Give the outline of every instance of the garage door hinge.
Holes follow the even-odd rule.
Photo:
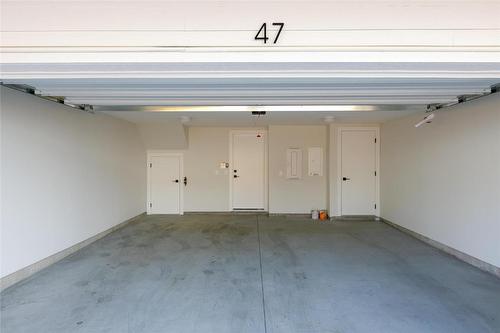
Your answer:
[[[374,175],[377,176],[377,172],[375,171],[374,170]]]
[[[149,203],[149,207],[152,208],[152,203]]]
[[[378,207],[376,206],[378,205],[374,204],[375,209]]]
[[[374,142],[377,143],[377,138],[376,139],[375,137]]]
[[[152,168],[152,163],[149,163],[149,167]]]

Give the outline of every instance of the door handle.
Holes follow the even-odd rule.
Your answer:
[[[350,178],[344,177],[341,179],[344,181],[350,180]]]
[[[175,183],[179,183],[179,180],[177,179],[172,181]]]
[[[187,186],[187,177],[184,177],[183,180],[184,185]]]

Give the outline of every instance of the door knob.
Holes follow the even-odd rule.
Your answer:
[[[177,179],[176,180],[172,180],[174,181],[172,182],[179,183],[179,180]]]
[[[344,181],[350,180],[350,178],[344,177],[341,179]]]

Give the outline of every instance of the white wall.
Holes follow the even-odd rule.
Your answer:
[[[2,164],[1,177],[2,206],[1,223],[1,277],[5,276],[80,242],[145,211],[146,190],[146,168],[145,153],[136,125],[104,115],[92,115],[5,88],[1,88],[1,160]]]
[[[309,213],[312,208],[322,209],[327,208],[328,168],[327,130],[327,126],[269,126],[268,130],[269,174],[269,213]],[[174,150],[184,153],[184,173],[188,180],[188,186],[184,188],[184,208],[185,212],[224,211],[229,211],[229,169],[219,169],[220,162],[229,162],[229,136],[231,130],[240,129],[246,129],[235,127],[189,127],[189,147],[184,150]],[[286,173],[286,149],[290,147],[303,147],[303,168],[304,176],[302,180],[288,180],[278,174],[280,170]],[[307,147],[319,147],[324,148],[324,173],[322,177],[307,177]]]
[[[229,162],[229,134],[230,128],[208,127],[189,127],[189,148],[184,151],[184,173],[188,178],[188,186],[185,187],[184,198],[185,202],[184,207],[185,211],[229,211],[229,177],[226,169],[219,169],[219,162]]]
[[[262,23],[284,22],[285,26],[278,43],[272,47],[289,46],[425,46],[453,46],[498,45],[498,15],[500,5],[497,1],[479,0],[455,1],[421,1],[399,0],[373,1],[266,1],[264,6],[260,1],[121,1],[117,2],[80,0],[69,1],[59,0],[51,1],[50,6],[42,1],[2,1],[1,17],[3,34],[2,43],[7,46],[156,46],[262,46],[262,42],[253,39]],[[275,28],[270,26],[267,31],[273,36]]]
[[[381,202],[382,217],[411,230],[491,264],[500,267],[500,95],[494,95],[438,112],[433,122],[416,129],[413,125],[422,118],[422,114],[408,117],[383,124],[381,128]]]
[[[142,123],[137,125],[145,147],[150,150],[181,149],[186,149],[188,146],[188,130],[178,121],[173,120],[169,122],[149,123]]]
[[[269,126],[269,213],[310,213],[312,209],[327,209],[327,183],[328,175],[327,162],[328,158],[327,139],[327,126]],[[286,179],[286,152],[287,148],[302,148],[302,179]],[[310,176],[307,174],[308,170],[308,147],[323,147],[323,176]]]

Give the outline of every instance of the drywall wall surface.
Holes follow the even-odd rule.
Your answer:
[[[256,130],[256,128],[238,127],[201,127],[193,126],[188,128],[189,145],[187,149],[183,150],[168,150],[174,152],[179,152],[183,153],[184,159],[184,174],[187,178],[188,185],[184,187],[184,212],[220,212],[230,211],[229,188],[229,174],[230,168],[220,168],[221,163],[230,163],[229,157],[230,141],[230,134],[232,130]]]
[[[338,177],[340,177],[337,171],[338,165],[337,163],[338,159],[338,138],[339,128],[351,127],[356,127],[364,128],[362,127],[379,128],[381,124],[375,123],[363,123],[359,124],[339,123],[333,123],[329,125],[329,165],[328,169],[329,173],[329,211],[331,216],[339,216],[339,212],[340,210],[338,198],[341,194],[341,190],[338,186]]]
[[[189,148],[184,151],[184,175],[187,177],[188,183],[184,190],[184,209],[186,212],[195,211],[229,211],[229,178],[228,169],[221,169],[218,165],[222,162],[229,162],[229,138],[230,128],[206,127],[189,127]]]
[[[327,162],[328,158],[327,143],[327,125],[321,125],[319,126],[269,126],[269,213],[309,213],[313,209],[327,209],[327,182],[328,175]],[[289,148],[300,148],[302,151],[302,177],[299,179],[286,179],[286,150]],[[308,147],[321,147],[323,151],[323,172],[322,176],[308,176]]]
[[[137,125],[139,129],[145,147],[150,150],[179,149],[186,149],[188,146],[188,138],[185,126],[179,121],[170,121],[172,122],[148,123],[142,123]]]
[[[139,133],[134,124],[105,115],[87,113],[2,87],[1,92],[1,191],[2,195],[1,234],[1,277],[5,276],[89,238],[145,211],[146,187],[146,157]]]
[[[269,204],[269,211],[273,213],[309,213],[312,208],[323,209],[327,207],[327,179],[328,175],[327,162],[327,126],[270,126],[268,130]],[[220,168],[220,164],[225,162],[229,163],[229,149],[230,131],[235,130],[244,130],[250,128],[226,127],[189,127],[189,147],[184,150],[175,150],[184,153],[184,174],[187,178],[188,184],[184,189],[184,211],[189,212],[196,212],[229,211],[229,169]],[[285,180],[284,175],[280,177],[280,170],[286,173],[286,150],[289,146],[293,147],[298,146],[303,148],[303,167],[304,177],[300,180]],[[307,147],[323,147],[323,176],[307,177]],[[289,198],[284,198],[285,193]]]
[[[423,113],[384,123],[381,128],[381,214],[383,218],[460,251],[496,266],[500,268],[500,96],[497,94],[439,111],[432,123],[415,129],[414,124],[423,118]]]

